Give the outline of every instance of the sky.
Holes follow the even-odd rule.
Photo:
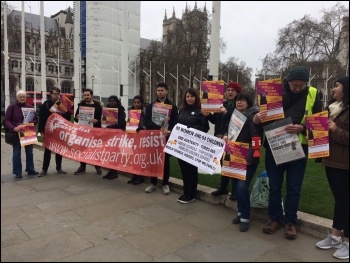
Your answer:
[[[260,1],[226,1],[221,3],[220,23],[221,27],[220,32],[220,36],[227,45],[225,53],[220,53],[220,61],[225,62],[231,57],[237,58],[239,63],[244,61],[246,66],[253,69],[253,77],[262,66],[261,60],[269,53],[274,52],[278,34],[278,30],[285,27],[290,23],[301,18],[307,14],[318,20],[321,18],[321,13],[322,9],[328,9],[336,5],[337,1]],[[168,19],[172,16],[174,7],[177,18],[181,18],[182,14],[186,6],[186,1],[141,1],[141,21],[140,30],[141,37],[154,40],[161,40],[162,36],[162,25],[166,9]],[[60,1],[50,2],[44,1],[44,16],[50,16],[69,6],[73,7],[73,1]],[[40,1],[25,1],[25,11],[40,14]],[[197,8],[203,8],[205,4],[210,15],[212,11],[212,1],[197,1]],[[17,10],[21,10],[21,1],[9,1]],[[187,1],[187,5],[190,10],[194,9],[195,1]],[[349,8],[349,1],[338,1],[348,8]]]

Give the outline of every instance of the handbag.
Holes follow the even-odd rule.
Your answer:
[[[5,143],[10,144],[8,145],[13,145],[14,139],[14,134],[8,131],[5,131]]]

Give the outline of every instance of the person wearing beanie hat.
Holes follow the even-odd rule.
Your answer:
[[[323,249],[337,248],[333,256],[339,259],[349,259],[349,77],[342,77],[335,80],[332,92],[332,99],[329,104],[328,109],[330,118],[328,122],[329,134],[329,144],[330,156],[322,158],[322,163],[325,167],[326,174],[335,203],[334,209],[332,229],[330,234],[323,240],[316,243],[316,247]],[[341,236],[342,229],[344,233],[343,242]]]
[[[290,239],[297,239],[297,223],[298,225],[297,213],[299,205],[301,190],[307,164],[308,148],[305,129],[305,117],[322,111],[322,103],[319,92],[316,88],[308,86],[309,77],[309,73],[305,67],[301,66],[295,66],[289,73],[282,85],[282,105],[285,118],[291,118],[292,124],[285,125],[285,132],[297,135],[305,156],[304,158],[282,163],[277,166],[274,156],[273,150],[266,139],[263,144],[266,149],[265,154],[265,165],[267,173],[269,177],[269,202],[268,207],[269,221],[262,231],[267,234],[274,234],[282,225],[283,213],[285,213],[284,222],[285,220],[285,238]],[[259,124],[267,115],[267,111],[265,110],[256,114],[253,119],[254,124]],[[284,210],[281,203],[284,176],[286,176],[286,190]],[[263,127],[275,121],[263,122]]]
[[[299,80],[307,82],[309,81],[309,73],[307,69],[305,67],[301,66],[296,66],[290,71],[287,77],[287,79],[288,81]]]
[[[215,125],[214,128],[214,136],[221,138],[223,137],[223,130],[227,127],[228,123],[224,123],[224,116],[229,112],[234,110],[235,106],[234,99],[236,95],[242,92],[242,88],[240,84],[236,82],[230,82],[226,87],[225,95],[226,99],[221,108],[221,112],[212,114],[202,109],[202,114],[207,117],[210,122]],[[229,184],[230,178],[225,176],[221,176],[220,187],[216,190],[212,192],[212,195],[216,196],[225,195],[229,194],[227,189]],[[232,189],[230,197],[231,200],[237,200],[236,193],[236,185],[237,179],[232,178]]]

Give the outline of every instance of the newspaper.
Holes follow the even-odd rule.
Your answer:
[[[128,111],[128,120],[126,126],[126,132],[136,132],[137,129],[139,125],[141,117],[141,110],[137,110],[133,109]]]
[[[35,109],[33,108],[23,108],[25,107],[21,108],[23,116],[24,116],[23,124],[24,122],[24,124],[29,123],[34,119],[35,115]]]
[[[290,117],[280,120],[276,121],[264,127],[265,133],[267,139],[273,155],[276,165],[293,161],[298,159],[305,158],[305,154],[302,147],[297,134],[289,133],[285,131],[285,127],[290,124],[292,124],[292,121]]]
[[[247,117],[245,116],[240,112],[236,109],[235,109],[232,115],[229,123],[228,132],[228,140],[232,141],[236,141],[236,140],[242,129],[246,120],[247,120]]]
[[[31,144],[35,144],[38,142],[35,128],[34,123],[26,123],[23,129],[23,131],[19,132],[18,131],[18,135],[20,140],[20,145],[23,146],[29,145]]]
[[[220,80],[216,81],[202,81],[201,90],[201,106],[204,110],[212,112],[221,112],[220,108],[223,104],[224,94],[224,82],[223,80]]]
[[[152,109],[152,121],[156,124],[162,127],[162,129],[168,129],[170,116],[172,107],[172,105],[161,103],[154,103]]]
[[[85,125],[85,126],[89,126],[93,127],[93,123],[90,121],[95,118],[94,117],[95,108],[91,107],[79,106],[79,119],[78,124]]]
[[[308,159],[314,158],[318,158],[325,157],[329,156],[330,152],[329,147],[329,143],[328,120],[328,111],[322,111],[324,112],[317,113],[306,117],[306,126],[305,124],[308,140]]]
[[[111,108],[103,107],[102,111],[102,115],[101,126],[102,128],[106,128],[106,127],[111,125],[118,124],[118,108]]]

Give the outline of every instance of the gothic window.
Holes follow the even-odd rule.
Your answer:
[[[71,75],[71,69],[69,67],[65,67],[65,75]]]
[[[55,82],[51,79],[47,79],[46,82],[46,90],[49,91],[54,87],[55,87]]]
[[[37,67],[38,72],[41,72],[41,63],[39,63],[38,62]]]
[[[26,91],[34,91],[34,79],[31,77],[27,77],[26,80]]]
[[[72,90],[72,81],[70,81],[64,80],[66,81],[62,81],[61,86],[61,92],[64,93],[73,93],[71,92]]]
[[[34,71],[34,63],[31,63],[31,71]]]
[[[50,64],[49,63],[48,70],[48,72],[49,70],[52,74],[54,70],[54,66]]]
[[[11,67],[14,68],[18,68],[18,61],[16,60],[12,60],[11,63]]]

